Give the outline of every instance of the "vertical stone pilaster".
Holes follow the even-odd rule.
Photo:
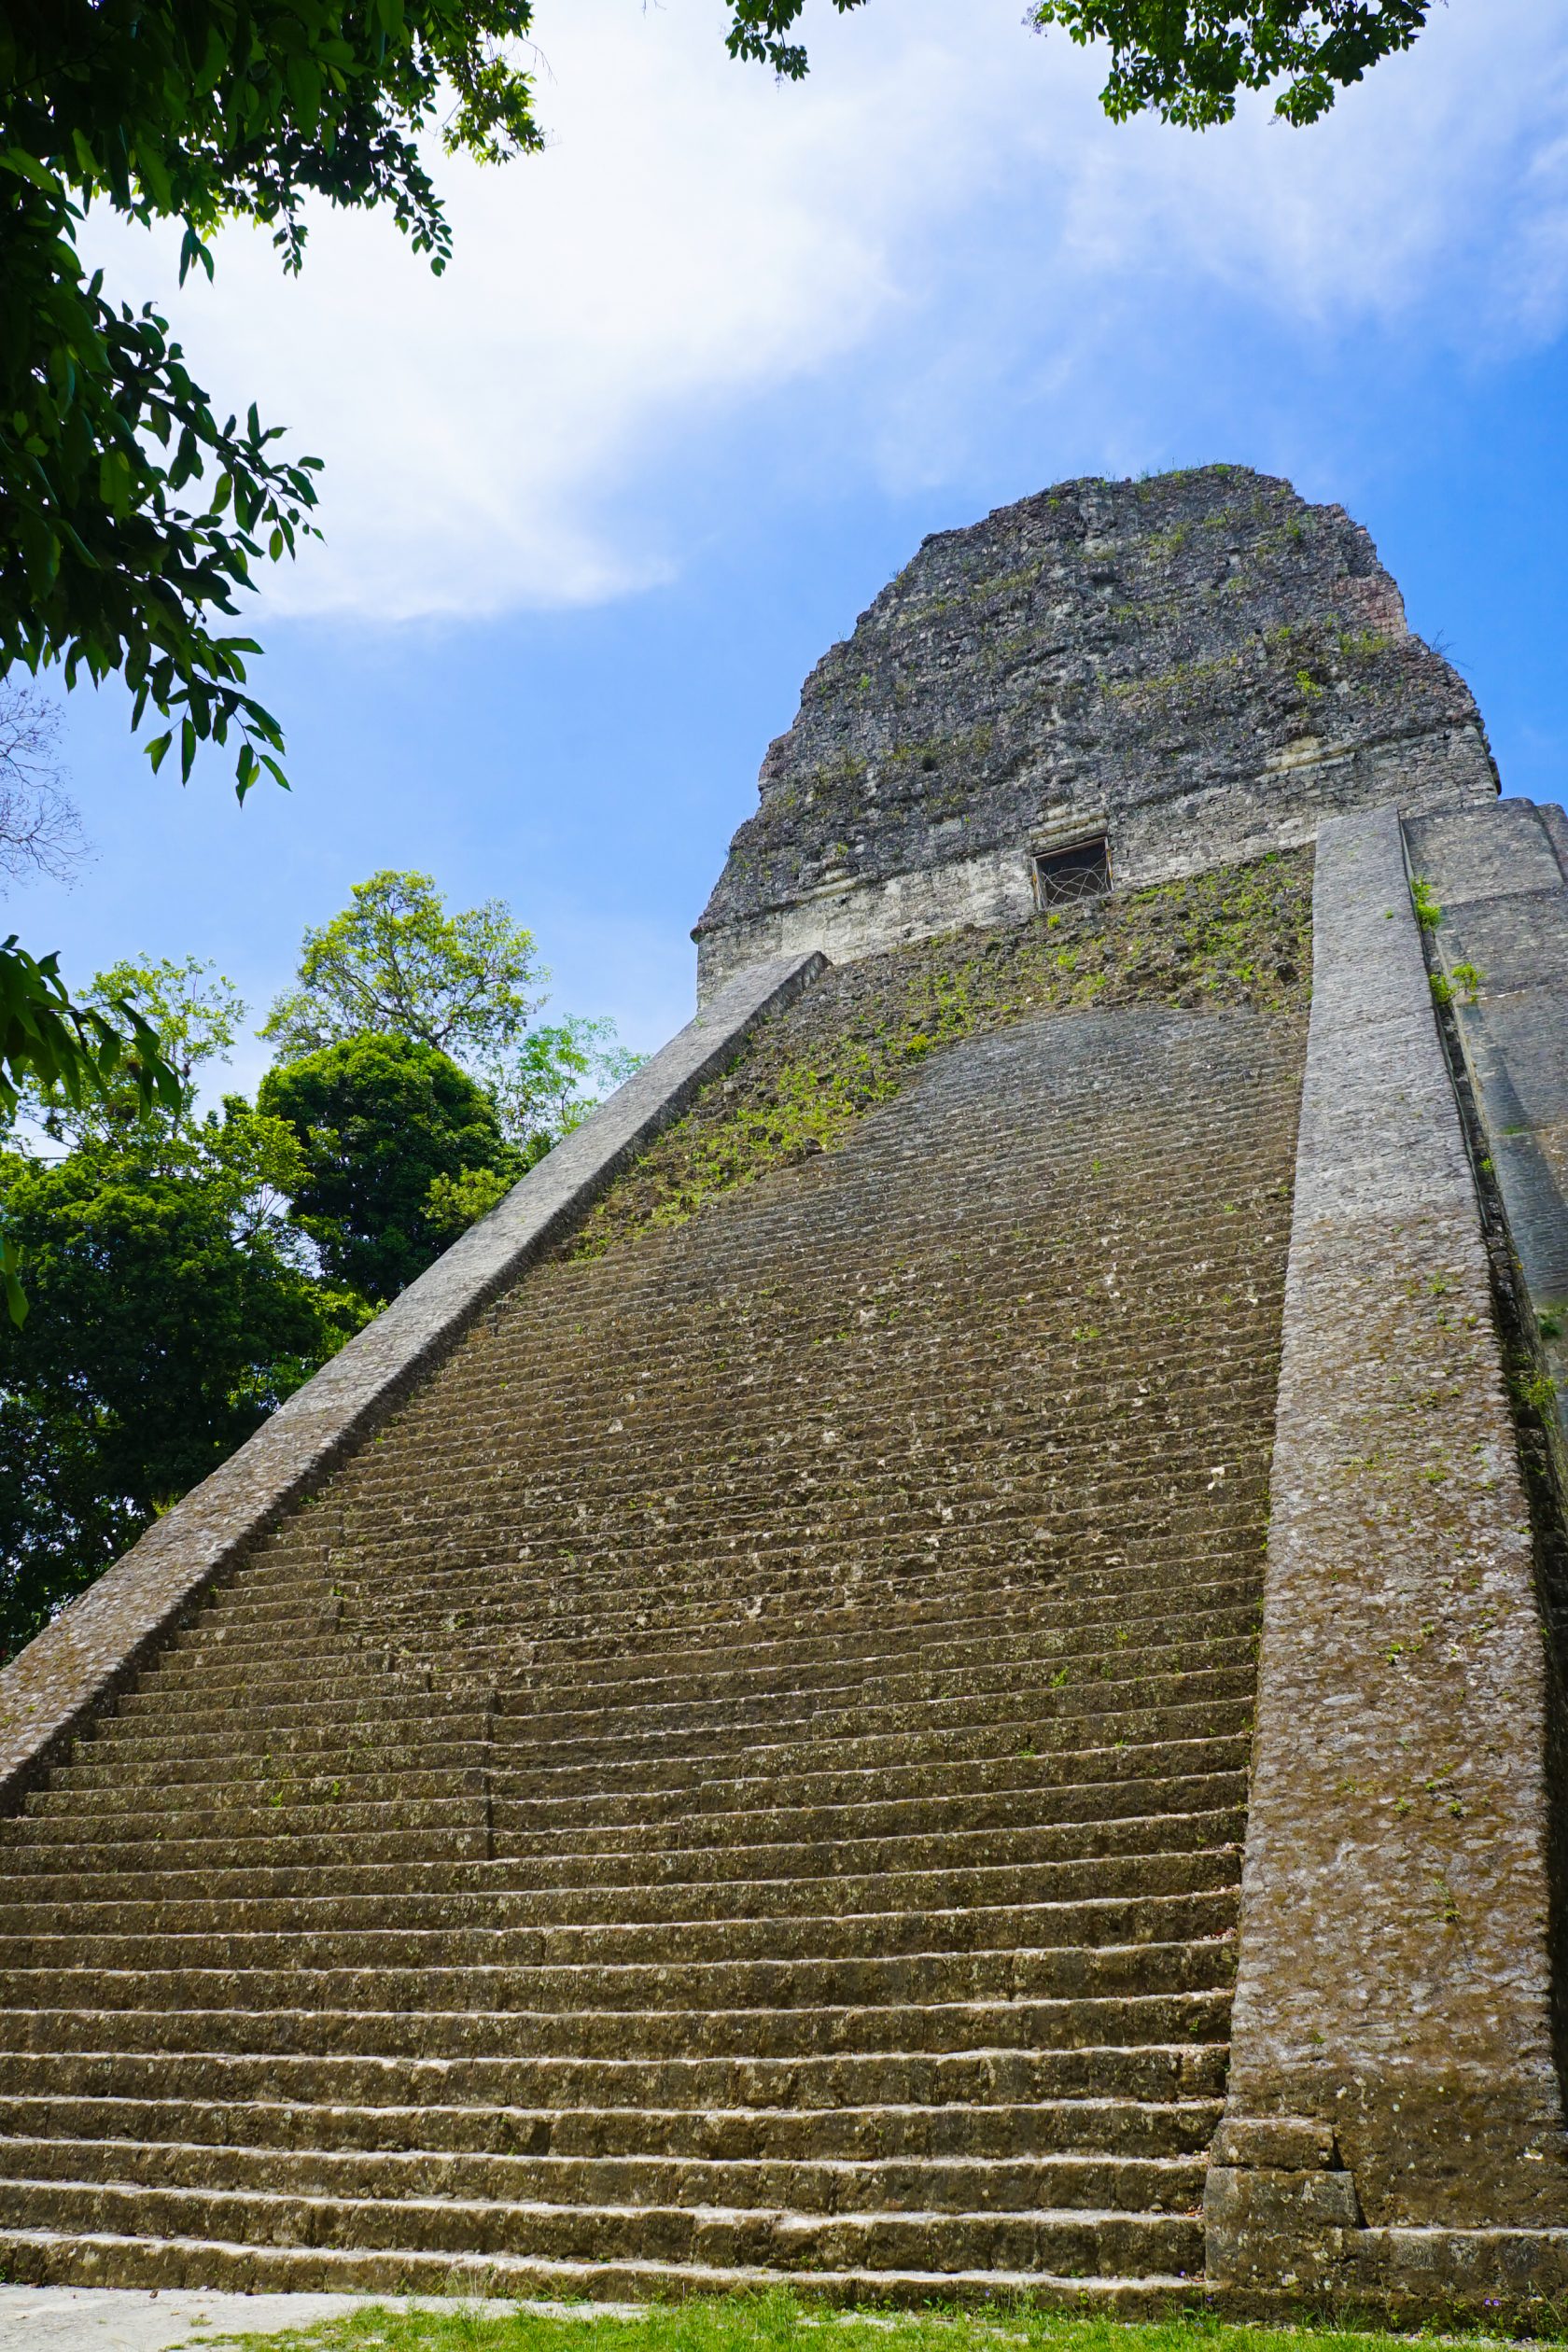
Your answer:
[[[1314,989],[1289,1265],[1229,2093],[1206,2192],[1209,2278],[1215,2286],[1308,2289],[1367,2283],[1355,2241],[1364,2229],[1537,2229],[1568,2219],[1563,2121],[1552,2047],[1548,1947],[1547,1677],[1531,1538],[1468,1162],[1408,895],[1399,823],[1393,809],[1333,820],[1320,833],[1315,897]]]

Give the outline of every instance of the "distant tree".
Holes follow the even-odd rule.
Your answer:
[[[505,1136],[528,1165],[592,1111],[640,1059],[618,1045],[612,1021],[575,1017],[530,1028],[550,974],[538,963],[535,937],[499,899],[452,914],[429,875],[385,869],[351,889],[351,904],[322,928],[305,931],[295,987],[277,997],[259,1035],[272,1042],[284,1067],[332,1044],[372,1034],[403,1038],[439,1049],[469,1073],[490,1098]],[[452,1231],[460,1202],[488,1197],[480,1190],[442,1194],[444,1230]]]
[[[271,228],[286,270],[301,267],[309,202],[364,209],[381,205],[438,272],[447,261],[451,236],[424,157],[430,138],[490,163],[539,147],[529,80],[512,46],[529,32],[530,0],[7,0],[0,7],[0,283],[5,287],[5,332],[0,337],[0,675],[62,664],[66,682],[124,676],[136,728],[149,711],[167,723],[146,746],[155,769],[174,748],[187,777],[202,743],[231,746],[241,797],[264,772],[283,782],[281,727],[246,686],[253,639],[230,628],[257,565],[290,554],[313,524],[317,460],[283,457],[255,409],[221,422],[156,309],[118,303],[78,255],[79,225],[94,205],[146,227],[165,219],[182,226],[180,273],[215,268],[208,240],[224,219],[248,218]],[[128,1014],[77,1006],[51,955],[30,954],[14,936],[0,942],[0,1125],[21,1085],[42,1081],[84,1099],[134,1055],[147,1100],[169,1099],[173,1086],[147,1032]],[[0,1272],[14,1316],[24,1311],[13,1254],[0,1234]]]
[[[1043,29],[1058,24],[1080,45],[1103,40],[1112,49],[1112,72],[1100,96],[1106,113],[1118,120],[1150,108],[1168,120],[1197,129],[1230,120],[1239,91],[1280,85],[1274,111],[1291,123],[1309,124],[1329,109],[1337,94],[1387,55],[1410,48],[1425,25],[1433,0],[1037,0],[1029,20]],[[803,12],[804,0],[731,0],[730,53],[766,62],[786,77],[798,78],[808,69],[805,49],[791,35]],[[841,14],[863,0],[833,0]]]
[[[351,889],[351,904],[323,927],[304,932],[296,987],[278,996],[261,1030],[284,1063],[371,1032],[402,1036],[480,1068],[503,1063],[541,999],[536,988],[549,975],[537,964],[535,936],[497,900],[452,916],[430,876],[415,871],[383,870]]]
[[[558,1140],[591,1115],[604,1097],[640,1066],[643,1057],[619,1044],[613,1020],[569,1015],[556,1024],[542,1024],[530,1029],[494,1082],[493,1091],[503,1127],[531,1166]]]
[[[57,707],[34,692],[7,680],[0,683],[0,885],[42,877],[68,883],[90,852],[77,812],[64,791],[58,756],[59,716]]]
[[[93,1137],[59,1161],[0,1153],[0,1207],[24,1266],[31,1310],[21,1328],[0,1323],[0,1655],[14,1650],[116,1558],[158,1514],[220,1463],[364,1318],[360,1307],[315,1280],[284,1215],[300,1176],[298,1147],[287,1128],[234,1100],[179,1136]]]
[[[507,1142],[487,1092],[434,1044],[399,1035],[365,1035],[342,1041],[266,1073],[259,1091],[258,1110],[287,1124],[299,1143],[302,1172],[293,1194],[293,1219],[316,1245],[327,1276],[379,1304],[396,1295],[438,1255],[452,1233],[492,1204],[522,1170],[522,1158]]]
[[[196,1107],[196,1084],[206,1065],[226,1059],[242,1030],[247,1009],[236,987],[209,960],[140,958],[121,960],[95,975],[83,996],[88,1008],[130,1007],[147,1024],[177,1085],[167,1101],[144,1101],[133,1052],[93,1090],[76,1099],[54,1085],[25,1087],[22,1101],[52,1141],[77,1148],[134,1138],[137,1153],[147,1166],[160,1167],[166,1148],[178,1155],[202,1122]]]

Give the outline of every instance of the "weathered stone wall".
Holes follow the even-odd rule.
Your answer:
[[[1556,1394],[1540,1393],[1543,1416],[1554,1430],[1560,1473],[1568,1472],[1568,893],[1561,862],[1568,854],[1568,823],[1561,810],[1511,798],[1486,809],[1453,812],[1407,825],[1410,870],[1425,886],[1433,960],[1451,995],[1454,1029],[1472,1085],[1534,1323],[1533,1336]]]
[[[1221,2288],[1461,2297],[1561,2289],[1568,2272],[1568,2158],[1553,2041],[1547,1662],[1533,1544],[1467,1151],[1436,1028],[1394,814],[1387,811],[1325,827],[1318,843],[1313,1000],[1289,1262],[1230,2087],[1207,2193],[1210,2283]]]
[[[1072,482],[995,512],[972,528],[933,536],[807,679],[797,720],[763,763],[760,809],[736,833],[723,875],[696,930],[703,991],[759,955],[819,946],[834,962],[955,926],[1023,920],[1032,908],[1031,851],[1100,827],[1108,830],[1113,875],[1127,884],[1192,872],[1310,840],[1323,816],[1388,804],[1407,813],[1489,802],[1496,778],[1474,698],[1452,668],[1407,629],[1399,595],[1365,532],[1337,507],[1308,505],[1281,480],[1217,466],[1140,483]]]

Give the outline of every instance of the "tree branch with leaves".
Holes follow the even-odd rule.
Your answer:
[[[443,269],[451,235],[421,151],[427,137],[491,162],[538,147],[531,83],[515,49],[531,23],[525,0],[0,0],[0,676],[59,665],[67,682],[124,677],[134,727],[162,721],[145,745],[155,770],[171,754],[188,779],[203,743],[230,748],[241,798],[264,774],[285,784],[283,730],[247,681],[256,640],[232,626],[259,565],[288,556],[315,526],[317,460],[280,451],[281,429],[249,412],[221,420],[157,310],[117,301],[77,249],[82,224],[93,205],[142,225],[179,223],[182,272],[213,272],[212,236],[223,221],[245,217],[271,229],[285,269],[301,267],[310,203],[387,210],[415,249]],[[155,1093],[167,1082],[145,1028],[74,1008],[50,957],[33,959],[13,943],[0,953],[0,1112],[30,1072],[78,1095],[134,1058]]]
[[[1426,24],[1432,0],[1037,0],[1027,21],[1042,30],[1057,25],[1082,46],[1103,41],[1112,50],[1112,70],[1100,96],[1105,112],[1118,121],[1148,109],[1172,123],[1201,129],[1232,119],[1239,91],[1276,87],[1275,113],[1297,126],[1316,121],[1339,94],[1383,59],[1411,47]],[[800,79],[809,67],[805,47],[795,35],[805,0],[731,0],[730,54],[768,63],[784,78]],[[832,0],[841,14],[865,0]]]

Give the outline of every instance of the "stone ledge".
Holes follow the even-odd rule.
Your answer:
[[[1545,1652],[1532,1546],[1474,1186],[1408,894],[1400,826],[1393,808],[1323,826],[1316,863],[1313,998],[1289,1258],[1229,2091],[1205,2199],[1210,2287],[1362,2294],[1416,2291],[1394,2277],[1430,2240],[1519,2237],[1536,2252],[1568,2221],[1568,2160],[1552,2048],[1549,1982]]]
[[[232,1568],[292,1505],[308,1496],[450,1349],[481,1310],[570,1230],[616,1176],[691,1100],[763,1016],[803,992],[825,967],[825,958],[815,952],[756,964],[742,973],[608,1100],[280,1408],[232,1457],[179,1503],[0,1673],[0,1808],[15,1804],[91,1716],[133,1675],[217,1576]]]

